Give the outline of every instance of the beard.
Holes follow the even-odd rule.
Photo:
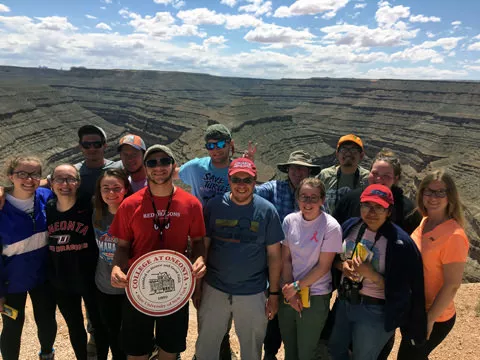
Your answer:
[[[173,174],[175,170],[173,167],[170,173],[167,177],[163,179],[158,181],[154,179],[151,175],[147,173],[147,175],[148,181],[149,181],[157,185],[163,185],[167,183],[172,181]]]

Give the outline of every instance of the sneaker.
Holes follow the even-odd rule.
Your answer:
[[[52,352],[48,354],[43,354],[41,351],[39,354],[39,360],[54,360],[55,358],[55,353],[53,349],[52,348]]]

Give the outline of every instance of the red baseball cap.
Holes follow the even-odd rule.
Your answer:
[[[393,195],[390,189],[384,185],[378,184],[372,184],[367,187],[362,193],[360,197],[360,202],[372,202],[380,205],[385,208],[387,208],[394,204],[394,200]]]
[[[231,176],[237,173],[242,172],[248,173],[250,175],[254,177],[255,177],[257,172],[255,164],[249,159],[247,158],[238,158],[233,160],[230,164],[228,172],[228,175]]]

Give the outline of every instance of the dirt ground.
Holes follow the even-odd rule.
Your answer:
[[[464,284],[458,292],[455,300],[457,311],[457,321],[454,328],[447,338],[430,356],[430,360],[445,360],[449,359],[462,360],[480,360],[480,284]],[[31,360],[38,359],[39,348],[31,304],[27,303],[26,318],[22,339],[22,344],[20,356],[20,360]],[[55,346],[57,360],[71,360],[75,358],[69,342],[68,331],[62,316],[57,312],[58,330]],[[195,309],[191,305],[189,333],[187,341],[187,351],[182,354],[182,359],[187,360],[192,359],[196,337],[197,326]],[[240,354],[238,342],[236,336],[232,334],[231,339],[232,347],[236,354],[240,360]],[[388,359],[395,360],[400,336],[397,336],[394,350]],[[283,347],[276,359],[284,360]]]

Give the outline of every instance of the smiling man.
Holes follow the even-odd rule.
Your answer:
[[[218,358],[218,349],[227,329],[231,315],[239,338],[242,359],[260,359],[268,319],[272,319],[278,311],[280,285],[281,257],[280,241],[284,238],[278,213],[272,204],[254,193],[256,177],[256,168],[253,162],[246,158],[238,158],[231,162],[228,172],[230,191],[209,201],[204,211],[207,231],[207,275],[201,286],[202,294],[198,313],[199,333],[196,345],[196,355],[198,360],[207,360]],[[267,275],[270,285],[268,298],[264,295],[267,288]]]
[[[141,137],[133,134],[127,134],[120,139],[117,149],[121,159],[124,168],[129,176],[129,180],[131,184],[133,192],[135,192],[147,186],[147,179],[146,170],[143,163],[143,158],[146,151],[146,147],[145,143]]]
[[[369,174],[368,170],[358,165],[365,155],[363,142],[359,137],[353,134],[348,134],[340,138],[337,144],[336,155],[339,165],[335,165],[322,170],[318,177],[324,184],[326,188],[326,200],[324,205],[327,212],[332,214],[341,198],[350,191],[354,189],[366,187]]]
[[[113,287],[124,288],[128,284],[126,274],[133,262],[141,256],[154,250],[165,249],[173,250],[183,254],[186,250],[188,239],[192,242],[193,275],[198,278],[205,274],[204,247],[205,226],[200,202],[189,193],[173,185],[172,179],[175,169],[175,159],[171,150],[163,145],[154,145],[147,149],[144,159],[148,180],[148,186],[125,199],[120,206],[110,227],[110,234],[118,239],[118,245],[114,257],[111,278]],[[188,327],[188,303],[176,312],[165,317],[152,317],[139,312],[130,303],[126,301],[122,316],[121,342],[129,360],[147,360],[155,330],[155,343],[159,347],[158,360],[174,360],[178,354],[186,349],[186,339]]]

